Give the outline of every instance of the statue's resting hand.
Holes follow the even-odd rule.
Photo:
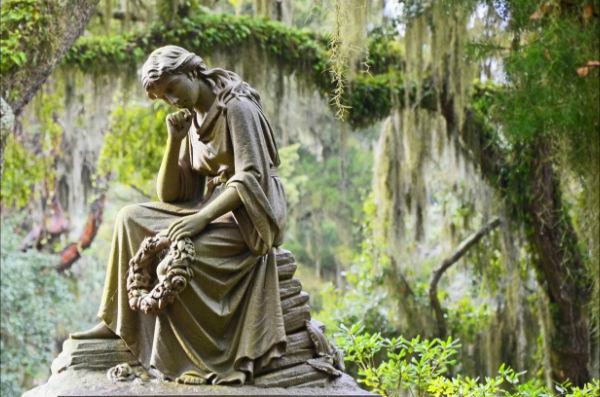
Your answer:
[[[167,129],[169,134],[171,138],[178,140],[182,139],[186,136],[191,125],[192,124],[193,116],[191,111],[187,109],[182,109],[178,111],[167,115],[166,119]]]
[[[201,232],[210,222],[201,212],[195,214],[183,217],[173,222],[168,228],[167,233],[168,238],[172,241],[176,241],[186,237],[193,238]]]

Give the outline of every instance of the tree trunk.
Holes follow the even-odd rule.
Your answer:
[[[20,114],[23,108],[33,97],[74,42],[83,32],[97,5],[100,0],[82,0],[84,1],[66,2],[58,8],[56,15],[49,16],[53,26],[55,45],[42,48],[28,48],[29,56],[41,61],[20,67],[16,72],[3,76],[1,87],[3,95],[16,90],[18,94],[15,99],[11,94],[5,97],[16,115]]]
[[[2,98],[2,117],[5,118],[5,113],[18,116],[24,107],[33,97],[75,41],[83,32],[97,5],[100,0],[84,0],[72,2],[66,2],[58,8],[56,15],[49,15],[53,25],[54,45],[47,45],[40,48],[27,48],[28,57],[38,61],[27,63],[15,71],[2,76],[0,87]],[[0,170],[3,166],[5,142],[8,136],[12,132],[12,128],[5,127],[3,122],[0,132]]]
[[[550,337],[553,379],[560,382],[569,379],[575,385],[582,385],[591,379],[587,366],[591,359],[589,341],[589,332],[586,309],[590,300],[589,279],[577,245],[577,237],[562,201],[558,176],[554,170],[553,160],[554,154],[546,138],[542,136],[531,142],[512,149],[519,153],[522,168],[526,157],[530,159],[525,168],[530,170],[530,175],[515,168],[495,137],[495,133],[472,113],[467,111],[465,123],[460,133],[463,138],[455,141],[469,152],[469,158],[480,167],[482,174],[502,196],[517,222],[523,222],[528,229],[528,240],[536,255],[534,263],[538,276],[538,280],[549,300],[553,333]],[[451,135],[458,133],[451,110],[452,98],[442,92],[442,109]]]
[[[578,248],[575,232],[562,201],[558,178],[552,163],[553,154],[549,145],[542,137],[533,143],[531,175],[530,173],[531,200],[527,207],[528,213],[527,221],[530,227],[530,241],[537,256],[537,269],[543,286],[549,298],[553,329],[551,340],[553,377],[559,381],[569,379],[576,385],[582,385],[591,379],[587,366],[590,359],[589,334],[587,323],[586,309],[590,296],[586,270]]]

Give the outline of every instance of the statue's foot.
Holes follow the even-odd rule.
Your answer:
[[[71,339],[113,339],[120,338],[103,323],[100,323],[88,330],[79,332],[71,333],[70,336]]]
[[[203,377],[196,373],[192,371],[188,371],[180,375],[177,379],[176,377],[176,382],[178,383],[190,385],[199,385],[206,384],[207,380]]]

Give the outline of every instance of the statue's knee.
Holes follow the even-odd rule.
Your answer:
[[[135,219],[139,211],[139,206],[135,204],[131,204],[121,208],[118,213],[116,219],[116,224],[126,224]]]

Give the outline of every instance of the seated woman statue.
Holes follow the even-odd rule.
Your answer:
[[[95,328],[70,335],[73,339],[121,338],[145,368],[158,371],[168,378],[186,383],[241,384],[252,380],[255,368],[285,354],[286,340],[279,293],[274,247],[281,245],[286,211],[285,197],[281,182],[275,173],[279,159],[272,129],[262,109],[259,94],[235,73],[218,68],[209,69],[199,56],[182,48],[169,45],[153,51],[142,68],[142,83],[150,99],[160,99],[181,109],[166,118],[168,134],[166,148],[157,179],[158,201],[126,206],[117,216],[103,294],[98,315],[102,321]],[[146,238],[162,234],[170,242],[190,240],[195,251],[189,282],[165,309],[156,314],[131,309],[127,289],[130,262]]]

